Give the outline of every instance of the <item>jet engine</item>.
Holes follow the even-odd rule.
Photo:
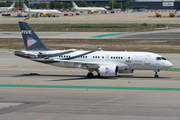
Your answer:
[[[118,66],[114,65],[102,65],[104,66],[100,66],[98,69],[99,74],[102,76],[117,76],[119,71],[118,68]]]
[[[47,15],[47,13],[42,13],[42,16],[46,17]]]
[[[95,12],[94,10],[91,10],[91,14]]]

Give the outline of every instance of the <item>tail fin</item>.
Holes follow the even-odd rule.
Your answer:
[[[19,24],[23,38],[26,49],[27,50],[52,50],[48,48],[42,43],[42,42],[39,38],[30,27],[26,22],[19,22]]]
[[[9,7],[11,8],[15,8],[15,2],[13,2],[13,4]]]
[[[23,3],[23,11],[28,11],[29,8]]]
[[[73,2],[72,1],[73,8],[78,8],[78,6]]]

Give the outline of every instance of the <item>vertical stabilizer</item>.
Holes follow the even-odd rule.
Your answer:
[[[23,2],[23,11],[29,11],[29,9]]]
[[[72,1],[73,8],[78,8],[78,6],[73,2]]]
[[[48,48],[42,43],[42,42],[39,38],[30,27],[26,22],[19,22],[19,24],[23,38],[26,49],[27,50],[52,50]]]
[[[9,7],[11,8],[15,8],[15,2],[13,2],[13,4]]]

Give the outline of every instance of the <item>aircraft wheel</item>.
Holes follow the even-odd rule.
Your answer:
[[[94,74],[92,73],[88,73],[87,76],[87,78],[93,78],[94,76]]]
[[[100,73],[98,73],[98,77],[100,77]]]
[[[157,75],[155,75],[154,78],[159,78],[159,76]]]

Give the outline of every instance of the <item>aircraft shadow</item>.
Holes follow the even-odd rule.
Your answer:
[[[60,81],[75,80],[86,80],[99,79],[110,80],[108,79],[115,80],[123,78],[141,78],[138,80],[143,80],[155,78],[153,79],[156,80],[158,79],[159,80],[163,78],[164,79],[169,79],[172,77],[164,77],[154,78],[153,76],[151,77],[152,76],[145,77],[147,76],[142,76],[126,75],[119,75],[116,77],[103,77],[95,75],[93,78],[88,78],[84,75],[50,75],[46,74],[44,75],[36,73],[32,73],[28,74],[22,74],[14,76],[11,77],[25,77],[30,76],[28,77],[33,76],[48,77],[69,77],[66,79],[67,78],[63,79],[53,80],[48,80],[51,81]]]

